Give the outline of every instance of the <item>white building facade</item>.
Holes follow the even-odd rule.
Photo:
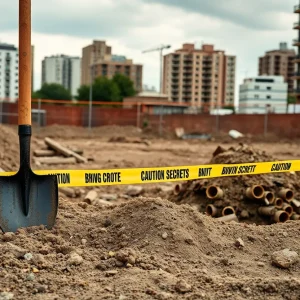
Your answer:
[[[74,98],[77,94],[77,91],[81,84],[81,59],[78,57],[71,57],[63,55],[58,56],[45,57],[42,63],[42,84],[46,83],[50,84],[55,83],[62,85],[68,90]]]
[[[18,97],[18,77],[19,71],[18,73],[19,64],[18,49],[14,45],[6,44],[0,44],[0,101],[10,101],[14,102]]]
[[[288,84],[284,82],[283,76],[257,76],[259,77],[249,78],[245,79],[243,84],[240,85],[239,94],[239,102],[238,113],[253,114],[263,114],[267,111],[271,113],[285,113],[287,106]]]

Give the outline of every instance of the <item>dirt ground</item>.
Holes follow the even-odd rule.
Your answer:
[[[85,196],[92,188],[79,189],[78,198],[70,198],[60,192],[59,210],[56,225],[51,231],[41,227],[22,229],[15,233],[0,234],[0,299],[194,299],[300,299],[300,266],[297,256],[300,252],[300,221],[290,221],[265,226],[241,222],[223,222],[208,216],[185,203],[179,205],[171,201],[174,184],[145,185],[137,197],[129,193],[130,186],[109,186],[94,189],[101,198],[110,200],[90,205],[83,201]],[[229,148],[238,146],[238,142],[220,139],[215,141],[163,139],[142,132],[134,128],[119,127],[99,128],[91,130],[53,126],[36,132],[32,140],[32,150],[43,147],[43,137],[50,136],[67,147],[83,150],[83,155],[91,160],[85,164],[49,166],[32,164],[34,169],[99,169],[194,165],[208,163],[212,158],[212,154],[219,145]],[[7,171],[16,170],[19,164],[16,129],[1,126],[0,131],[0,167]],[[300,150],[298,142],[274,143],[268,141],[249,144],[279,160],[300,158]],[[280,256],[279,261],[284,261],[284,255],[276,252],[289,248],[288,267],[279,266],[275,256]]]

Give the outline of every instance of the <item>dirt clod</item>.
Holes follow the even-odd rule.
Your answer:
[[[277,266],[285,269],[289,268],[299,260],[299,256],[297,252],[293,251],[290,251],[289,249],[285,249],[280,251],[275,251],[272,255],[272,263]]]
[[[175,286],[176,291],[180,292],[181,293],[186,293],[192,291],[192,286],[185,281],[184,280],[181,280],[177,281],[177,282]]]

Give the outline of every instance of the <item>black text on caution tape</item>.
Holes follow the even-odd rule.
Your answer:
[[[211,175],[212,167],[208,167],[206,168],[199,168],[198,171],[198,177],[210,177]]]
[[[70,173],[55,173],[53,174],[49,174],[52,175],[56,175],[57,177],[57,183],[60,184],[70,184],[71,182],[71,177]]]
[[[108,183],[121,183],[121,172],[105,172],[103,173],[85,173],[85,183],[88,184]]]
[[[141,173],[140,177],[142,182],[160,181],[169,180],[185,179],[189,179],[190,174],[188,168],[184,169],[180,169],[164,170],[157,170],[141,171]]]
[[[227,166],[222,168],[222,172],[221,175],[229,175],[246,174],[250,174],[255,172],[256,166],[257,165],[247,165],[245,166]]]
[[[271,172],[278,171],[289,171],[291,168],[292,164],[290,163],[276,163],[274,164],[273,164],[271,168]]]

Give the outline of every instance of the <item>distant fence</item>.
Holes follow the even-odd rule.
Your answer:
[[[294,138],[300,138],[300,116],[297,112],[296,106],[292,106],[288,108],[289,113],[274,113],[267,109],[263,109],[261,113],[252,114],[246,113],[241,114],[237,113],[241,107],[235,107],[236,113],[224,114],[226,111],[221,108],[214,109],[210,114],[208,109],[194,110],[188,106],[184,107],[182,113],[175,113],[170,110],[164,108],[172,107],[174,104],[166,103],[162,104],[152,103],[128,103],[123,108],[123,103],[93,103],[91,119],[91,126],[96,127],[105,125],[136,126],[142,128],[149,127],[160,134],[174,132],[176,128],[184,128],[186,133],[202,133],[211,134],[228,133],[229,130],[234,129],[239,131],[244,134],[261,135],[273,134],[279,137]],[[55,124],[87,127],[89,124],[89,109],[88,102],[73,103],[69,101],[34,100],[32,104],[32,116],[33,124],[40,126],[47,126]],[[0,101],[0,123],[5,124],[17,124],[17,103],[5,101]],[[280,106],[280,112],[286,109]],[[251,112],[251,107],[247,107]],[[245,105],[242,110],[245,111]]]

